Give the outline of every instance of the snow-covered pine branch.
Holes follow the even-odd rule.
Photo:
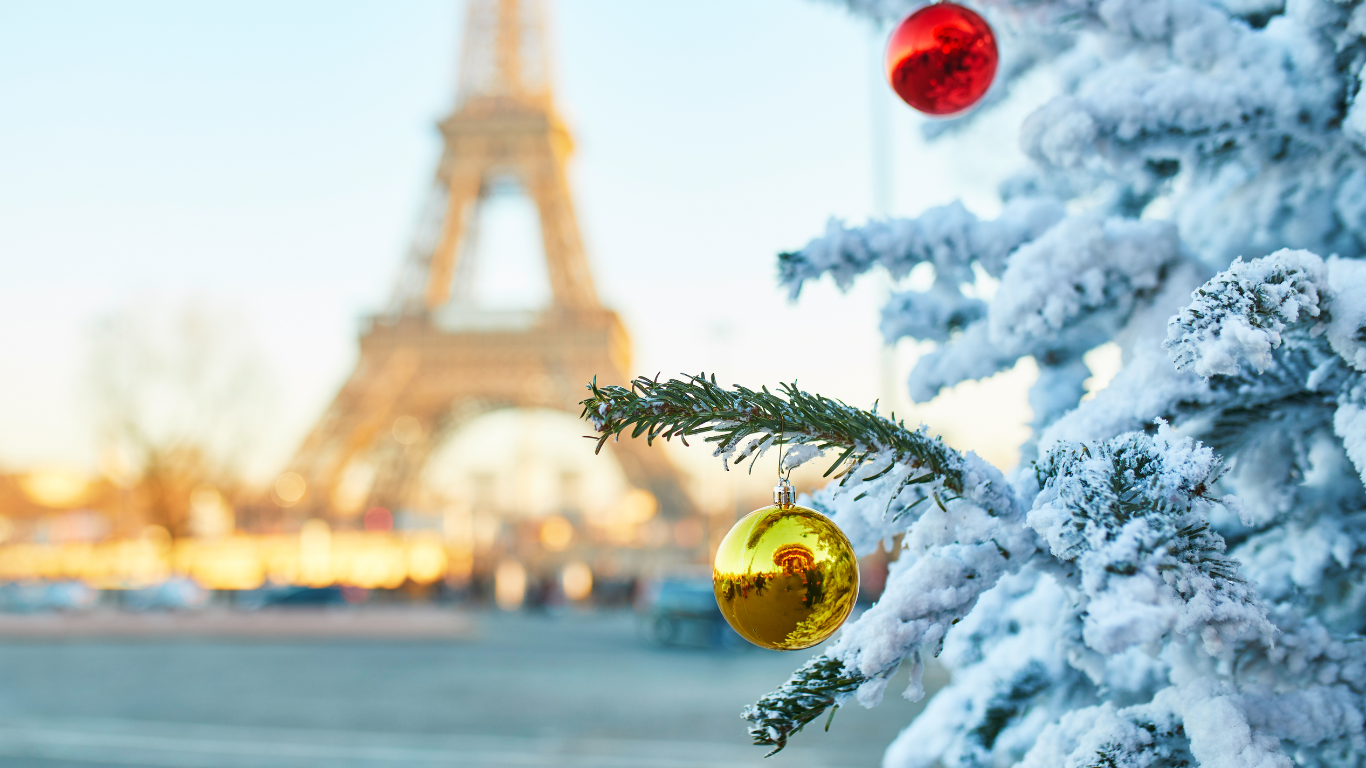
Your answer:
[[[1055,200],[1023,198],[1010,202],[996,220],[981,221],[958,203],[930,209],[917,218],[874,221],[853,229],[832,218],[824,235],[811,241],[799,251],[779,255],[780,281],[795,299],[805,281],[829,274],[839,286],[847,288],[855,277],[879,265],[895,278],[905,277],[915,266],[926,262],[934,267],[936,281],[952,286],[975,282],[974,263],[989,275],[999,275],[1004,268],[1007,255],[1018,246],[1042,234],[1062,217],[1063,211]]]
[[[1041,356],[1048,350],[1088,350],[1114,335],[1138,305],[1158,291],[1167,273],[1181,260],[1175,228],[1166,222],[1111,218],[1100,220],[1073,215],[1012,253],[988,312],[990,338],[997,348],[1020,355],[1033,354]]]
[[[1287,397],[1311,398],[1336,405],[1332,426],[1360,474],[1366,475],[1366,419],[1362,405],[1366,384],[1359,372],[1366,370],[1366,263],[1332,257],[1326,261],[1307,251],[1286,249],[1249,262],[1237,260],[1194,293],[1192,303],[1171,319],[1165,345],[1178,369],[1189,369],[1202,376],[1235,377],[1245,366],[1260,375],[1245,377],[1246,383],[1220,387],[1226,392],[1236,389],[1245,409],[1250,390],[1285,393],[1278,400]]]
[[[1273,637],[1274,631],[1261,604],[1226,553],[1224,540],[1212,530],[1205,509],[1213,502],[1209,495],[1222,469],[1211,449],[1176,436],[1164,423],[1155,437],[1133,432],[1099,445],[1063,444],[1054,447],[1033,469],[1041,489],[1028,516],[1029,525],[1045,538],[1055,559],[1078,566],[1066,582],[1079,593],[1084,610],[1083,635],[1086,646],[1108,657],[1135,646],[1157,647],[1171,633],[1199,637],[1210,655],[1222,655],[1237,642]]]
[[[990,340],[988,326],[984,319],[969,325],[951,340],[918,359],[908,378],[909,395],[914,402],[925,402],[936,396],[942,389],[965,381],[984,378],[1009,368],[1017,362],[1020,357],[1000,351]]]
[[[1165,346],[1171,353],[1177,370],[1190,369],[1202,376],[1238,374],[1244,364],[1261,373],[1271,366],[1272,352],[1281,345],[1281,333],[1289,326],[1301,321],[1310,322],[1320,315],[1320,293],[1327,280],[1327,271],[1321,258],[1309,252],[1284,249],[1269,256],[1246,262],[1239,259],[1195,292],[1193,303],[1171,319]]]
[[[828,398],[803,392],[794,384],[781,384],[779,394],[737,386],[729,390],[703,374],[661,382],[640,376],[627,387],[589,385],[591,396],[582,402],[582,415],[599,432],[598,449],[630,428],[632,437],[679,439],[686,445],[688,435],[705,435],[704,441],[718,444],[714,453],[729,465],[762,455],[781,438],[784,444],[815,447],[815,452],[794,451],[784,463],[789,469],[827,450],[839,450],[839,456],[826,472],[827,476],[843,465],[845,472],[841,484],[870,475],[854,471],[878,465],[877,477],[887,477],[892,467],[902,468],[895,476],[905,486],[932,477],[956,494],[962,494],[974,468],[963,455],[921,430],[912,430],[877,413],[864,411]],[[1014,503],[998,481],[996,495],[983,497],[984,503],[1002,506]]]
[[[936,284],[926,291],[909,290],[893,294],[883,309],[880,329],[884,340],[890,344],[907,337],[919,340],[946,342],[963,330],[985,316],[988,304],[980,299],[964,295],[957,286]]]

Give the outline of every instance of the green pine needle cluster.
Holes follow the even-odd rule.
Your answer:
[[[745,710],[742,717],[751,723],[750,732],[755,745],[774,747],[765,756],[770,756],[782,750],[790,737],[831,707],[838,708],[838,699],[850,694],[869,678],[846,668],[842,661],[822,654],[810,660],[793,675],[792,679]]]
[[[1170,542],[1165,550],[1173,561],[1158,565],[1159,571],[1177,568],[1176,563],[1186,563],[1218,579],[1241,582],[1235,564],[1224,554],[1223,540],[1212,533],[1202,517],[1188,519],[1192,500],[1204,499],[1223,468],[1216,464],[1200,477],[1183,479],[1175,488],[1164,474],[1161,456],[1153,451],[1150,438],[1139,433],[1094,446],[1063,443],[1051,450],[1034,467],[1041,486],[1057,483],[1068,484],[1064,494],[1072,513],[1075,530],[1070,533],[1071,545],[1057,554],[1063,560],[1073,560],[1092,545],[1086,532],[1094,526],[1105,530],[1107,538],[1118,533],[1129,521],[1142,517],[1148,520]],[[1127,574],[1137,571],[1137,564],[1113,564],[1106,567]]]
[[[799,390],[795,383],[779,385],[779,395],[762,388],[758,392],[742,386],[726,389],[704,374],[662,382],[640,376],[627,387],[590,385],[591,396],[582,402],[582,417],[594,424],[599,448],[628,430],[630,438],[644,436],[648,442],[677,437],[686,445],[688,436],[708,434],[703,440],[717,444],[715,454],[730,462],[742,461],[777,441],[789,444],[808,444],[822,450],[840,450],[840,455],[824,474],[828,476],[843,465],[844,472],[890,452],[887,469],[899,464],[928,471],[910,482],[941,478],[946,489],[963,493],[963,456],[937,439],[876,413],[855,408],[842,402]],[[755,438],[742,448],[742,441]]]

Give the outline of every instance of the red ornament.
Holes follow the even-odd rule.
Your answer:
[[[972,10],[950,2],[940,2],[917,10],[901,22],[892,34],[887,45],[885,61],[888,79],[898,95],[912,107],[932,115],[951,115],[971,107],[982,98],[993,80],[998,64],[998,51],[993,31],[983,18]]]

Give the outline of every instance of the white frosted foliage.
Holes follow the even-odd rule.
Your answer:
[[[985,378],[1031,355],[1040,367],[1033,434],[1008,479],[971,453],[933,459],[864,441],[857,469],[809,497],[847,532],[859,552],[899,545],[884,594],[821,656],[758,707],[765,734],[778,745],[830,703],[878,704],[900,664],[911,666],[910,699],[922,696],[919,670],[935,656],[953,675],[886,751],[886,768],[1168,768],[1366,767],[1366,230],[1366,4],[1351,0],[983,0],[975,5],[996,28],[1004,52],[1000,80],[982,107],[926,130],[938,136],[974,121],[1004,119],[996,108],[1026,72],[1042,70],[1055,78],[1058,93],[1017,126],[1031,168],[1001,186],[1002,213],[985,220],[955,202],[906,219],[832,223],[803,249],[780,256],[781,283],[795,295],[806,281],[829,276],[842,288],[876,268],[900,282],[919,267],[917,290],[897,284],[880,320],[884,338],[934,342],[909,375],[909,394],[920,402],[961,381]],[[1122,366],[1107,388],[1081,403],[1085,354],[1109,341],[1122,350]],[[852,11],[893,21],[923,4],[917,0],[847,0]]]
[[[1194,293],[1192,304],[1170,320],[1166,348],[1171,349],[1177,369],[1191,368],[1198,375],[1237,374],[1243,366],[1250,366],[1260,373],[1271,365],[1273,351],[1281,345],[1282,332],[1297,322],[1312,320],[1320,315],[1320,289],[1327,283],[1327,271],[1322,259],[1306,251],[1283,250],[1248,263],[1237,258],[1230,267]]]
[[[1178,259],[1176,230],[1170,223],[1113,218],[1102,221],[1074,216],[1014,252],[990,307],[991,339],[999,349],[1028,354],[1044,345],[1056,345],[1061,337],[1069,342],[1074,334],[1088,340],[1111,336],[1142,295],[1159,287],[1161,268]],[[1086,346],[1087,340],[1072,346]]]
[[[1326,330],[1327,337],[1334,351],[1357,371],[1366,371],[1366,262],[1333,258],[1328,261],[1328,282],[1333,292],[1333,299],[1331,317]]]

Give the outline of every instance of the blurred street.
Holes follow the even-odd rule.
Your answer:
[[[558,614],[478,612],[441,625],[457,628],[442,637],[368,634],[287,638],[238,634],[226,640],[157,631],[154,613],[142,637],[127,629],[106,636],[54,639],[10,635],[0,639],[0,767],[85,768],[92,766],[182,766],[196,768],[330,766],[555,766],[673,768],[723,766],[876,766],[886,745],[920,708],[899,697],[906,684],[904,670],[891,685],[883,704],[870,711],[853,705],[838,712],[827,734],[816,721],[781,753],[765,762],[762,748],[750,746],[739,710],[783,681],[816,650],[784,654],[747,648],[728,651],[650,647],[639,639],[634,616],[628,613]],[[930,667],[926,682],[931,692],[943,683],[938,667]]]

